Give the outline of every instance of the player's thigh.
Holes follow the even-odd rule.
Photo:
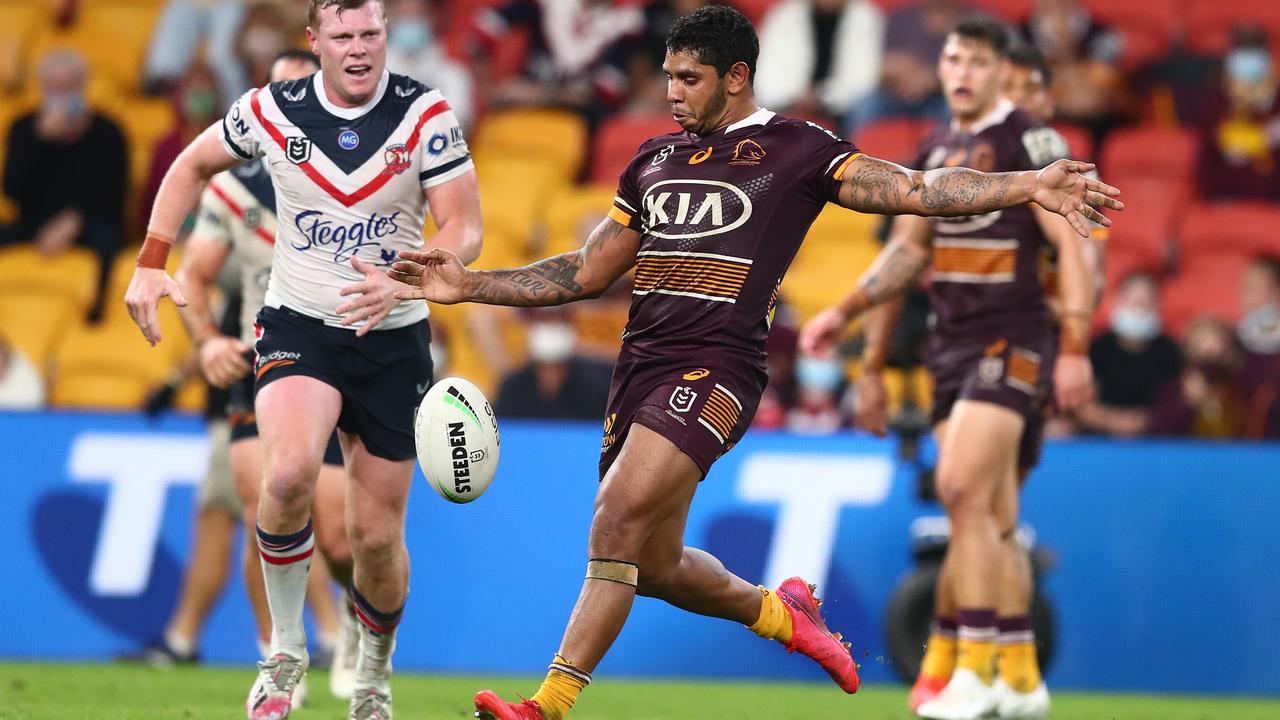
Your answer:
[[[288,375],[274,380],[259,389],[254,400],[260,441],[263,447],[264,469],[269,480],[285,474],[304,480],[314,480],[342,408],[342,398],[338,390],[321,380],[303,375]]]
[[[992,505],[999,530],[1002,535],[1011,534],[1016,527],[1020,506],[1020,480],[1021,472],[1016,466],[1011,468],[999,478]]]
[[[991,503],[1001,482],[1015,470],[1019,443],[1025,422],[1021,414],[1007,407],[985,401],[961,400],[954,405],[947,421],[940,449],[937,475],[938,491],[943,502],[950,505],[958,501],[970,505]]]
[[[703,473],[696,463],[667,438],[642,424],[636,423],[629,429],[622,448],[602,482],[597,495],[593,523],[592,540],[620,533],[627,536],[629,542],[639,542],[641,548],[668,518],[686,513]]]
[[[378,456],[369,451],[357,435],[341,432],[340,436],[347,465],[346,500],[348,526],[353,540],[372,541],[377,538],[400,537],[403,533],[403,523],[414,466],[414,460],[392,460]]]

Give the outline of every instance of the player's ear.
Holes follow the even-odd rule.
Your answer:
[[[745,62],[740,61],[733,64],[730,68],[725,77],[725,83],[729,94],[735,95],[741,93],[750,86],[750,69]]]
[[[318,39],[317,35],[309,25],[306,29],[306,34],[311,51],[314,54],[319,55],[318,43]]]

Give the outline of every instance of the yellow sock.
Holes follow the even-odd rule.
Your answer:
[[[764,638],[776,640],[784,644],[790,643],[793,630],[793,620],[791,614],[776,593],[762,586],[758,586],[762,594],[762,603],[759,617],[756,622],[748,627],[751,631]]]
[[[1042,682],[1035,645],[1029,642],[1001,643],[998,650],[998,664],[1000,677],[1017,692],[1026,693],[1033,691]]]
[[[924,658],[921,667],[921,675],[933,678],[950,678],[956,666],[957,660],[957,641],[954,634],[947,634],[935,629],[929,637]]]
[[[532,699],[538,703],[546,720],[562,720],[573,706],[581,691],[590,683],[591,674],[575,666],[560,655],[556,655],[551,664],[546,678]]]
[[[996,645],[994,638],[989,640],[978,640],[966,639],[962,637],[958,642],[957,659],[957,667],[971,670],[976,673],[983,682],[988,685],[993,682],[995,673],[995,665]]]

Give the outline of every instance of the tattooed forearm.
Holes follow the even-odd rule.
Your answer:
[[[928,263],[929,257],[921,248],[905,243],[890,243],[860,281],[859,286],[861,293],[872,306],[882,303],[900,295],[917,279]]]
[[[888,162],[864,156],[854,161],[846,171],[838,195],[839,203],[846,207],[863,212],[886,214],[912,214],[934,216],[959,216],[980,214],[1030,201],[1030,188],[1018,183],[1023,173],[984,173],[965,168],[941,168],[925,172],[910,170]]]
[[[489,304],[527,307],[557,305],[584,297],[583,287],[576,279],[583,266],[582,250],[545,259],[525,267],[511,270],[484,271],[475,273],[475,285],[470,294],[476,301]]]

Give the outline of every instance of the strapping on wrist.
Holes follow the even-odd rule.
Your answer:
[[[142,247],[137,258],[137,266],[143,268],[164,270],[173,242],[173,238],[153,231],[148,231]]]

